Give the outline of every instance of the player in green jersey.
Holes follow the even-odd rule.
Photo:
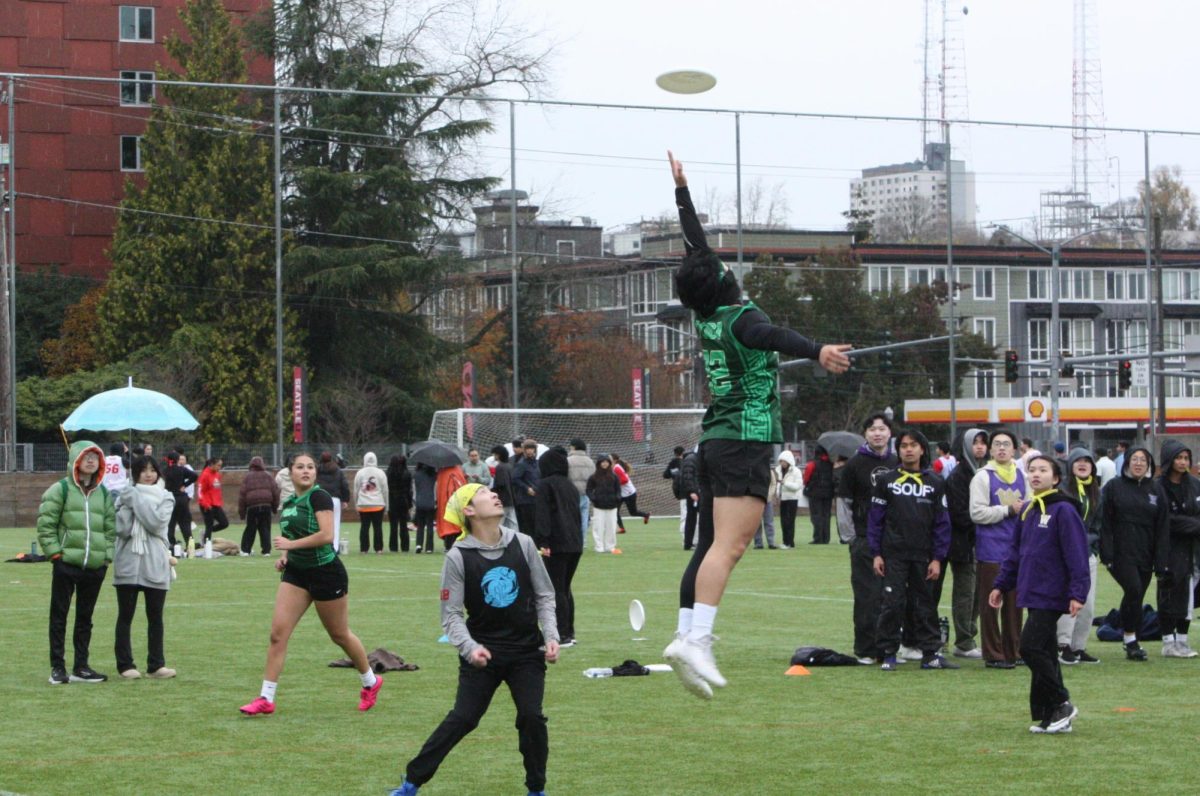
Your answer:
[[[294,457],[289,471],[296,492],[283,503],[280,517],[281,535],[274,540],[274,547],[283,553],[274,566],[282,573],[276,597],[263,684],[260,696],[239,709],[245,715],[268,715],[274,713],[277,682],[285,661],[289,639],[300,619],[314,602],[319,617],[331,640],[342,648],[352,661],[362,681],[359,710],[366,711],[374,705],[383,682],[371,669],[364,646],[348,625],[348,576],[333,546],[333,505],[331,496],[316,484],[316,461],[311,455],[304,453]]]
[[[726,685],[712,655],[712,631],[717,609],[730,575],[758,527],[768,495],[775,445],[782,442],[779,396],[776,385],[778,353],[817,360],[825,370],[838,374],[849,368],[848,345],[821,345],[791,330],[773,325],[752,302],[744,301],[738,279],[709,247],[693,207],[682,165],[668,152],[687,255],[674,274],[680,302],[695,313],[695,325],[702,347],[711,400],[703,421],[699,451],[700,513],[699,541],[681,580],[679,617],[676,636],[663,652],[687,690],[703,698],[711,698],[711,687]]]

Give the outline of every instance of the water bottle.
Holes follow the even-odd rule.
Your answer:
[[[598,667],[596,668],[590,668],[584,671],[584,675],[589,678],[604,678],[613,676],[613,669],[608,667]]]
[[[942,649],[944,650],[948,647],[949,637],[949,622],[948,618],[943,616],[939,620],[940,634]]]
[[[182,546],[178,543],[175,543],[173,552],[175,558],[182,558],[183,556]]]
[[[204,544],[203,557],[206,559],[213,559],[212,540],[206,540]]]
[[[30,552],[31,556],[38,556],[37,549],[37,544],[36,540],[31,542],[31,548]]]
[[[340,539],[338,547],[338,553],[341,555],[348,555],[348,539]]]

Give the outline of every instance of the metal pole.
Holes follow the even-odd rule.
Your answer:
[[[519,341],[518,318],[518,265],[517,242],[517,195],[515,171],[516,165],[515,103],[509,100],[510,122],[510,237],[511,297],[510,304],[512,316],[512,386],[511,407],[515,409],[519,408]]]
[[[1156,404],[1154,379],[1151,374],[1153,369],[1153,329],[1155,316],[1152,244],[1151,240],[1152,230],[1152,202],[1149,157],[1149,133],[1143,133],[1144,147],[1144,173],[1145,187],[1143,203],[1144,207],[1145,227],[1144,244],[1146,264],[1147,328],[1146,347],[1148,398],[1148,429],[1146,440],[1149,449],[1154,451],[1156,434],[1155,411]]]
[[[9,352],[8,357],[8,419],[10,434],[8,441],[11,469],[16,470],[17,432],[16,389],[16,332],[17,290],[16,218],[15,143],[15,99],[16,79],[10,77],[8,84],[8,143],[9,147],[8,168],[8,244],[9,248],[8,321]]]
[[[740,114],[735,114],[735,160],[736,182],[737,246],[737,276],[740,285],[744,282],[743,243],[743,222],[741,153],[740,130]]]
[[[281,466],[284,459],[283,407],[284,403],[282,295],[282,203],[281,168],[281,103],[280,94],[277,88],[272,91],[273,103],[273,171],[275,242],[275,326],[276,390],[277,406],[276,419],[277,441],[275,466]]]
[[[955,296],[956,284],[953,251],[952,177],[950,159],[951,154],[950,133],[950,124],[943,120],[943,141],[945,149],[944,158],[947,237],[946,247],[947,265],[947,275],[949,283],[949,321],[948,325],[949,345],[949,392],[950,414],[950,440],[953,441],[957,433],[956,403],[957,391],[957,379],[955,363],[956,349],[955,343],[956,331],[955,308]]]
[[[1060,319],[1060,276],[1061,244],[1056,242],[1051,247],[1051,313],[1049,338],[1050,342],[1050,371],[1049,380],[1051,392],[1051,443],[1058,442],[1060,437],[1060,426],[1059,409],[1060,403],[1059,380],[1062,363]]]

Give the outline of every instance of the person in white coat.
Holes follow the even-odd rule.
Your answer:
[[[378,467],[376,453],[368,452],[364,454],[363,466],[354,477],[353,488],[354,504],[360,518],[360,553],[365,554],[369,552],[370,532],[373,528],[374,550],[376,554],[383,554],[383,514],[388,505],[389,494],[386,474]]]
[[[796,465],[794,456],[791,451],[785,450],[779,456],[776,471],[776,480],[778,484],[778,496],[782,534],[782,549],[792,549],[795,545],[795,527],[798,504],[804,486],[803,473]]]
[[[143,594],[148,622],[146,676],[157,679],[168,679],[176,676],[176,671],[165,666],[164,650],[163,609],[170,585],[174,558],[170,555],[167,526],[175,507],[174,497],[161,485],[161,474],[157,463],[151,456],[142,456],[135,461],[130,469],[131,483],[116,496],[116,536],[113,561],[113,584],[117,590],[118,613],[115,635],[115,656],[121,678],[136,679],[142,677],[133,660],[130,637],[131,624],[136,611],[139,593]]]

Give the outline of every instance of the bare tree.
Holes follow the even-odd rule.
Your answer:
[[[895,204],[878,212],[874,221],[874,239],[880,242],[891,243],[930,243],[945,239],[945,218],[935,207],[931,199],[917,195],[909,195],[896,200]]]

